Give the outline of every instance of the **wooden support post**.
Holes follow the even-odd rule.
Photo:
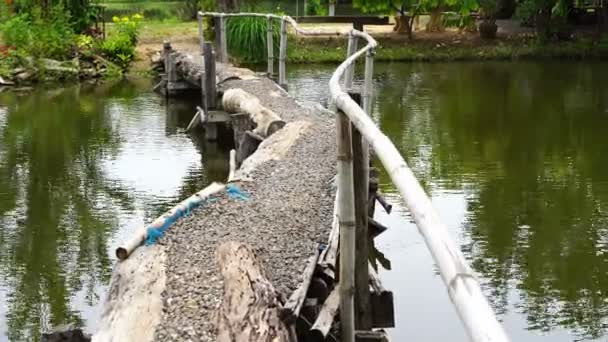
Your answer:
[[[216,123],[206,123],[205,126],[205,136],[206,140],[210,141],[214,141],[218,139],[218,124]]]
[[[352,86],[353,77],[354,73],[355,63],[353,61],[347,68],[344,75],[344,88],[347,92]],[[347,58],[353,55],[357,50],[357,37],[352,34],[352,32],[349,32],[348,44],[347,53]]]
[[[269,16],[267,18],[267,48],[268,62],[267,69],[268,77],[272,78],[274,71],[274,57],[273,28],[273,18]]]
[[[373,71],[374,51],[371,49],[366,52],[365,67],[364,85],[362,97],[363,97],[363,109],[366,113],[366,114],[371,116],[372,106],[372,100],[373,92],[372,94],[373,84]]]
[[[338,110],[337,119],[337,150],[338,190],[340,194],[339,198],[338,211],[340,234],[340,264],[339,268],[341,333],[343,342],[354,342],[354,324],[355,322],[354,311],[355,251],[355,213],[353,181],[353,164],[351,134],[351,126],[348,117],[342,112]]]
[[[279,85],[287,90],[286,72],[286,68],[287,44],[287,20],[281,20],[280,46],[279,65]]]
[[[234,143],[235,148],[237,151],[239,150],[241,141],[246,131],[251,131],[256,127],[253,121],[247,113],[237,113],[230,115],[232,128],[233,129]]]
[[[210,42],[205,42],[203,47],[204,65],[204,76],[202,84],[202,87],[204,91],[204,109],[206,110],[215,109],[217,106],[217,99],[216,76],[216,63],[214,54],[212,46]]]
[[[229,57],[227,45],[227,39],[226,30],[227,18],[222,15],[221,17],[220,15],[220,28],[221,36],[220,40],[221,56],[221,63],[228,63],[229,59]]]
[[[204,52],[204,47],[203,49],[204,43],[204,30],[203,21],[204,17],[202,16],[200,12],[198,14],[197,12],[198,26],[199,41],[201,52],[201,56]]]
[[[372,324],[374,328],[390,328],[395,326],[394,313],[394,306],[393,293],[385,289],[381,281],[379,276],[370,263],[368,267],[370,283],[372,289],[371,300],[371,304],[373,321]]]
[[[371,316],[369,290],[368,263],[369,263],[368,232],[368,191],[369,161],[367,153],[368,149],[366,143],[361,135],[354,125],[351,127],[352,132],[353,170],[355,211],[356,219],[356,245],[355,268],[355,306],[356,330],[371,330]]]
[[[172,47],[169,41],[164,41],[163,44],[163,48],[162,55],[164,63],[164,69],[166,75],[169,69],[169,55],[172,51]]]

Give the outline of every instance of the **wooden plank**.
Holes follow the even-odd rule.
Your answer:
[[[374,328],[390,328],[395,326],[393,293],[385,289],[377,273],[369,263],[369,273],[370,283],[372,290],[370,301],[371,302],[372,316],[373,319],[372,324]]]
[[[322,306],[321,310],[310,331],[310,334],[314,341],[323,341],[328,334],[334,321],[334,319],[338,311],[340,300],[340,286],[336,286]]]
[[[294,323],[297,319],[300,313],[300,311],[305,300],[318,259],[320,253],[319,248],[315,248],[314,255],[310,257],[306,267],[303,273],[303,280],[299,287],[294,291],[284,306],[280,313],[280,316],[283,321],[289,324]]]
[[[355,16],[340,15],[336,16],[303,16],[295,17],[296,22],[301,23],[359,23],[363,25],[390,25],[388,16]]]
[[[395,327],[394,308],[394,304],[393,293],[390,291],[385,291],[381,293],[372,292],[370,297],[371,301],[372,321],[372,326],[375,328],[391,328]]]
[[[356,331],[355,334],[355,341],[358,342],[389,342],[389,339],[387,334],[383,330],[379,330],[377,331]]]

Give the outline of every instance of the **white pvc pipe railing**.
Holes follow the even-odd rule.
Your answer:
[[[347,59],[339,65],[333,74],[329,83],[331,107],[345,114],[373,149],[387,171],[393,183],[398,189],[438,267],[442,279],[448,291],[449,296],[472,342],[507,342],[509,339],[484,295],[476,278],[457,245],[451,238],[446,227],[433,207],[431,201],[401,155],[386,135],[382,133],[370,117],[340,86],[340,80],[345,76],[346,85],[350,86],[352,75],[351,71],[357,59],[366,55],[366,74],[371,72],[371,64],[373,60],[373,52],[378,43],[368,34],[354,29],[347,33],[351,39],[363,39],[367,44],[356,52],[350,51]],[[231,13],[199,12],[199,17],[208,16],[233,17],[244,16],[253,16],[277,19],[290,24],[296,33],[307,35],[344,35],[345,32],[321,30],[307,30],[300,28],[292,17],[268,14],[250,13]],[[366,75],[364,89],[364,101],[367,112],[371,109],[371,75]],[[351,46],[356,47],[356,41],[351,41]],[[351,337],[353,332],[346,332],[346,336]]]

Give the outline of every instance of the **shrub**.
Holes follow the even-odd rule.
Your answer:
[[[30,14],[22,14],[12,17],[0,26],[4,43],[15,46],[26,54],[35,57],[42,57],[62,59],[70,55],[74,41],[74,32],[70,23],[69,14],[60,6],[55,6],[47,18],[42,17],[40,9],[33,9]]]
[[[104,41],[101,44],[100,48],[103,54],[111,60],[123,68],[126,69],[135,56],[135,48],[138,40],[139,24],[143,17],[142,15],[136,14],[130,17],[126,17],[119,18],[114,16],[113,21],[116,25],[116,31]]]

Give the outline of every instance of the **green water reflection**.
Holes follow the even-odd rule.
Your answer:
[[[524,297],[519,308],[526,314],[529,328],[547,330],[559,326],[574,330],[580,338],[597,338],[605,333],[605,318],[608,311],[608,263],[606,206],[608,202],[608,142],[605,131],[608,124],[608,64],[501,64],[440,64],[429,68],[413,66],[404,74],[403,87],[393,87],[390,81],[378,87],[383,99],[378,102],[379,124],[397,144],[428,189],[466,189],[468,194],[466,218],[462,228],[469,241],[461,246],[475,269],[483,275],[492,303],[499,313],[508,309],[511,279]]]
[[[606,334],[608,310],[608,142],[606,131],[608,124],[608,63],[453,63],[449,64],[381,64],[376,67],[374,119],[397,146],[438,206],[442,218],[459,220],[447,222],[464,253],[480,276],[492,304],[506,321],[505,326],[515,340],[536,341],[540,340],[565,341],[580,339],[596,339]],[[324,90],[311,94],[310,83],[326,83],[326,78],[317,77],[316,70],[293,70],[294,90],[301,98],[324,101]],[[389,218],[391,229],[414,229],[405,210],[401,217]],[[392,283],[398,293],[405,282],[423,281],[421,275],[404,268],[409,274]],[[414,314],[397,323],[426,329]],[[390,259],[410,254],[407,247],[386,251]],[[385,192],[395,193],[384,172],[381,179]],[[451,313],[434,316],[439,325],[443,319],[457,320]],[[389,232],[385,241],[394,240],[404,236]],[[425,303],[408,302],[398,305],[424,307]],[[398,332],[404,325],[396,328],[400,340],[412,336]],[[446,297],[444,311],[452,311]],[[524,334],[519,329],[532,330]]]
[[[42,331],[58,324],[73,323],[93,329],[104,287],[109,281],[113,259],[111,252],[118,240],[165,210],[173,203],[189,195],[212,180],[221,179],[225,174],[224,151],[216,146],[193,140],[182,132],[192,114],[192,106],[165,107],[163,100],[148,92],[150,85],[145,83],[122,83],[94,88],[78,87],[45,90],[19,95],[7,92],[0,94],[0,300],[1,305],[0,329],[9,340],[38,340]],[[163,156],[168,156],[170,164],[163,167]],[[205,162],[200,156],[206,151]]]

